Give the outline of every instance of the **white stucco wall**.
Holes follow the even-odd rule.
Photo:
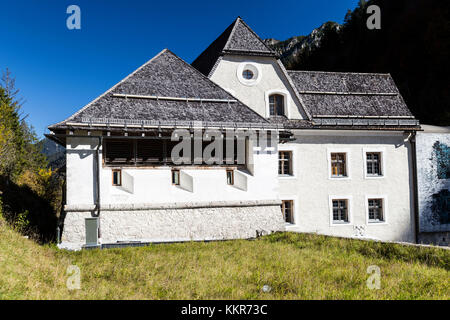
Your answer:
[[[288,112],[287,116],[291,119],[303,119],[307,118],[289,83],[278,64],[276,59],[269,57],[253,57],[247,56],[225,55],[219,62],[210,77],[210,79],[228,91],[263,117],[268,117],[268,95],[274,93],[286,95]],[[238,72],[242,63],[251,63],[257,66],[260,71],[257,83],[253,85],[247,85],[238,80]]]
[[[254,148],[249,141],[247,149],[251,152],[252,172],[241,170],[235,172],[236,185],[227,185],[225,167],[199,167],[189,166],[179,167],[181,179],[188,179],[189,188],[183,183],[179,186],[172,185],[171,166],[165,166],[150,168],[122,167],[122,186],[112,186],[112,167],[102,165],[101,147],[99,158],[101,207],[100,226],[103,243],[132,240],[147,241],[169,241],[247,238],[256,236],[256,230],[268,232],[282,230],[284,226],[278,200],[277,151],[276,146],[269,149]],[[95,179],[96,170],[94,153],[97,147],[98,140],[91,138],[68,137],[67,142],[67,192],[66,213],[62,238],[62,247],[76,249],[85,243],[85,219],[92,216],[94,208],[96,190]],[[158,208],[149,209],[156,204]],[[191,208],[192,204],[201,204]],[[92,135],[99,134],[93,131]]]
[[[287,229],[302,232],[316,232],[322,234],[349,237],[357,236],[382,240],[414,242],[415,238],[414,231],[414,218],[412,186],[412,176],[410,150],[410,143],[405,141],[407,136],[402,134],[376,132],[372,133],[342,132],[343,131],[325,132],[296,132],[297,140],[293,143],[280,145],[279,150],[293,150],[294,177],[280,177],[280,199],[285,200],[294,200],[294,224]],[[330,178],[329,164],[329,154],[331,152],[348,152],[349,172],[350,179],[336,179]],[[384,165],[384,176],[380,178],[365,178],[364,151],[383,151]],[[350,223],[345,225],[333,225],[330,221],[331,214],[330,203],[330,198],[349,198],[350,216]],[[385,198],[385,223],[368,223],[367,197]]]
[[[172,167],[164,166],[151,168],[129,167],[122,167],[122,186],[112,186],[112,168],[121,168],[100,165],[100,191],[102,205],[126,203],[148,203],[155,202],[160,203],[211,201],[258,200],[278,200],[278,185],[277,166],[278,156],[276,148],[258,151],[249,143],[248,147],[252,153],[252,170],[253,174],[247,171],[239,171],[236,175],[241,180],[246,179],[246,190],[233,186],[227,185],[226,172],[225,167],[205,167],[183,166],[179,167],[181,172],[192,178],[192,192],[181,186],[172,185],[171,174]],[[94,160],[94,154],[96,147],[96,140],[91,138],[67,138],[67,206],[77,206],[94,204],[95,187],[94,182],[95,167]],[[100,163],[102,163],[102,155],[100,151]]]

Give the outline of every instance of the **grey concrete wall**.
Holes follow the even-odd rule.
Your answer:
[[[278,204],[259,206],[245,206],[198,208],[177,208],[124,211],[102,211],[100,218],[101,243],[114,243],[118,241],[137,241],[148,242],[171,241],[214,240],[250,238],[256,237],[257,232],[267,234],[276,231],[284,231],[285,225]],[[73,249],[80,249],[86,242],[85,230],[85,218],[91,217],[91,213],[87,211],[69,211],[66,216],[60,248]]]

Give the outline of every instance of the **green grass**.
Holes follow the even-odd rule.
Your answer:
[[[437,248],[422,248],[365,241],[343,239],[305,234],[279,233],[252,241],[240,240],[219,242],[152,245],[147,247],[98,250],[85,250],[78,252],[61,251],[53,246],[40,246],[30,240],[25,239],[0,220],[0,299],[7,299],[450,299],[450,251]],[[81,290],[67,290],[67,268],[72,263],[81,269]],[[367,288],[366,281],[369,276],[366,271],[369,265],[378,265],[381,270],[381,289],[371,290]],[[267,284],[273,289],[269,293],[262,292],[262,287]]]

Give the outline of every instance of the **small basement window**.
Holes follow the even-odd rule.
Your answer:
[[[227,184],[230,185],[234,185],[234,171],[230,169],[227,169],[226,172]]]
[[[175,185],[180,185],[180,170],[177,169],[173,169],[172,172],[172,184]]]
[[[346,199],[337,199],[332,201],[333,210],[332,215],[333,213],[333,223],[347,223],[349,222],[348,215],[348,200]]]
[[[121,186],[122,184],[122,170],[120,169],[113,169],[112,172],[112,185],[115,186]]]
[[[282,200],[281,209],[285,222],[293,224],[294,223],[293,214],[293,200]]]
[[[383,199],[368,199],[368,208],[369,222],[384,222],[383,201]]]

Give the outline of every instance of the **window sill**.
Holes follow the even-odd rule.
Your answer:
[[[280,179],[287,180],[292,179],[296,179],[298,178],[294,175],[278,175],[278,178]]]
[[[332,221],[331,226],[350,226],[353,224],[349,222],[333,222]]]
[[[338,181],[343,180],[349,180],[352,178],[348,176],[341,176],[343,177],[335,176],[331,176],[330,175],[329,180],[334,180]]]
[[[375,176],[377,175],[370,176],[372,175],[365,175],[364,178],[366,179],[370,179],[368,180],[373,179],[381,179],[386,177],[383,175]]]
[[[387,224],[386,221],[371,221],[369,220],[367,224],[370,225],[385,225]]]

